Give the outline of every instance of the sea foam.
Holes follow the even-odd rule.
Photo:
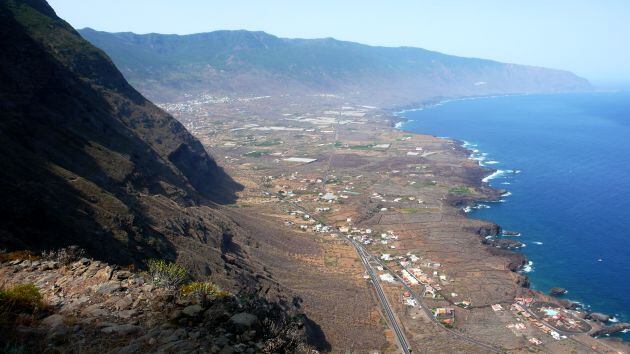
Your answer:
[[[488,182],[491,180],[495,179],[504,175],[507,171],[505,170],[499,170],[501,169],[497,170],[490,175],[482,179],[482,182]]]
[[[533,271],[533,261],[529,261],[528,264],[527,264],[522,267],[522,272],[527,273],[529,273]]]

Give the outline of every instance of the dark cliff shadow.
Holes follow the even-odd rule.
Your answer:
[[[134,115],[123,110],[130,104],[119,100],[113,103],[105,99],[104,93],[77,76],[54,57],[39,43],[32,39],[4,6],[0,6],[2,25],[0,29],[0,135],[2,143],[0,147],[0,193],[1,247],[22,247],[38,250],[75,244],[85,248],[96,258],[110,262],[127,264],[149,256],[175,257],[175,249],[165,236],[155,230],[147,223],[137,200],[139,192],[168,195],[163,186],[167,183],[178,187],[185,193],[169,191],[171,197],[191,205],[195,193],[174,169],[165,164],[164,159],[131,128],[145,117],[143,113]],[[128,169],[124,174],[119,173],[119,169]]]
[[[169,154],[168,158],[186,177],[191,186],[206,199],[212,202],[220,204],[230,204],[236,201],[236,192],[241,191],[245,188],[235,181],[211,158],[209,158],[207,153],[203,147],[197,140],[188,144],[181,144],[176,150]]]
[[[305,325],[306,334],[307,340],[307,344],[313,347],[320,352],[331,352],[332,348],[331,344],[327,340],[326,336],[324,332],[318,324],[312,320],[306,315],[302,315],[302,319]]]

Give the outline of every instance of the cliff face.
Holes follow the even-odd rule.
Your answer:
[[[591,87],[587,81],[569,72],[529,66],[501,63],[489,60],[451,56],[418,48],[402,47],[376,47],[331,39],[288,39],[276,37],[263,32],[235,31],[220,31],[181,36],[156,34],[110,33],[84,29],[79,32],[92,43],[106,51],[133,85],[154,100],[176,100],[182,92],[196,93],[206,91],[214,94],[259,95],[334,93],[364,104],[404,105],[431,98],[514,93],[532,93],[587,90]]]
[[[155,106],[129,85],[107,56],[86,41],[64,21],[58,18],[44,0],[6,0],[0,4],[0,157],[0,244],[7,249],[26,248],[37,250],[77,243],[99,259],[128,264],[153,256],[176,258],[179,243],[198,242],[214,252],[219,249],[224,235],[234,232],[229,220],[214,212],[212,204],[233,201],[235,192],[242,187],[231,179],[206,152],[203,147],[180,123]],[[215,255],[217,265],[223,262]]]

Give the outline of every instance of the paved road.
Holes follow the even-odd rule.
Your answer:
[[[381,286],[377,275],[372,267],[369,263],[369,259],[373,257],[358,244],[354,240],[349,239],[350,243],[354,246],[359,256],[366,271],[370,277],[375,288],[385,314],[387,317],[391,327],[395,334],[402,352],[406,354],[410,354],[411,352],[408,342],[394,315],[394,314]],[[293,202],[290,202],[294,207],[303,211],[308,212],[304,207]],[[314,217],[312,218],[325,225],[325,224],[322,220],[318,220]]]
[[[394,332],[402,352],[406,354],[410,354],[411,350],[408,342],[402,330],[399,325],[383,290],[380,284],[380,281],[372,266],[369,264],[371,256],[361,247],[357,245],[355,241],[351,241],[357,251],[366,270],[372,281],[382,305],[383,309]]]
[[[504,352],[500,348],[467,336],[459,332],[449,328],[447,328],[440,324],[434,317],[428,307],[423,304],[422,300],[422,296],[417,294],[412,288],[408,286],[400,276],[379,259],[370,254],[359,244],[353,241],[354,246],[369,257],[378,263],[398,280],[412,296],[431,320],[432,320],[442,329],[454,335],[463,340],[480,346],[493,352]]]
[[[366,271],[370,277],[375,288],[385,314],[389,321],[390,325],[396,336],[399,345],[403,353],[408,354],[412,351],[406,338],[398,323],[391,307],[380,284],[380,280],[372,267],[369,263],[371,258],[386,269],[403,284],[403,285],[412,295],[423,310],[427,313],[428,317],[437,323],[437,322],[428,308],[422,304],[421,298],[415,294],[411,288],[393,271],[378,259],[365,250],[360,244],[353,240],[349,239],[359,255]],[[334,135],[332,149],[323,174],[322,193],[326,193],[326,184],[332,164],[332,159],[335,153],[339,126],[338,121],[334,127]],[[500,351],[495,347],[468,337],[460,333],[444,327],[438,323],[439,327],[465,340],[479,345],[494,352]],[[306,212],[305,208],[292,202],[290,203]],[[318,220],[321,224],[325,225],[324,221]],[[338,113],[340,118],[341,112]]]

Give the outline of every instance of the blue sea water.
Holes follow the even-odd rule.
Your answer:
[[[569,290],[565,298],[582,302],[596,311],[612,314],[621,321],[630,321],[630,93],[587,93],[575,94],[509,96],[491,98],[453,101],[418,111],[408,111],[403,114],[409,121],[402,126],[404,130],[458,139],[470,143],[469,147],[487,155],[482,163],[489,168],[508,171],[489,181],[492,186],[511,192],[502,203],[491,203],[491,208],[474,210],[470,215],[475,218],[494,221],[505,229],[522,232],[520,240],[527,245],[522,250],[533,263],[529,276],[535,289],[548,292],[551,287],[560,286]],[[630,340],[629,333],[620,336]]]

